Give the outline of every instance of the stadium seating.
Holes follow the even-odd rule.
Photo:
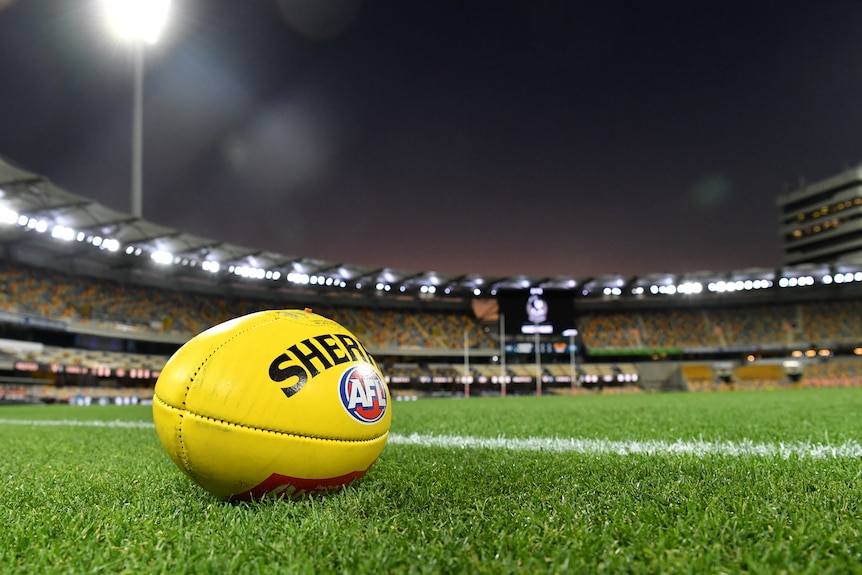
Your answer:
[[[862,301],[814,302],[751,306],[734,306],[688,309],[658,310],[640,310],[628,313],[607,313],[587,312],[580,319],[581,333],[586,346],[592,350],[618,350],[676,348],[719,348],[757,346],[825,346],[858,343],[862,328]]]
[[[506,363],[505,382],[525,392],[534,387],[537,374],[556,391],[636,387],[642,368],[636,362],[602,361],[599,353],[612,354],[675,349],[700,350],[742,349],[756,346],[798,350],[862,344],[862,300],[850,300],[655,309],[646,307],[623,311],[582,311],[577,319],[586,354],[578,359],[575,386],[567,353],[539,366],[521,356]],[[237,297],[220,297],[139,286],[61,273],[0,260],[0,312],[6,314],[8,324],[32,325],[49,321],[64,328],[86,326],[89,333],[104,333],[107,340],[128,333],[128,338],[162,336],[177,345],[204,329],[228,319],[274,306],[273,302]],[[503,370],[490,356],[499,348],[497,333],[465,311],[440,310],[381,307],[316,306],[314,311],[341,323],[356,334],[383,364],[393,386],[419,387],[428,395],[444,389],[456,394],[467,378],[486,393],[498,393]],[[32,389],[38,398],[67,401],[75,397],[103,399],[112,387],[120,390],[110,397],[145,399],[154,379],[171,353],[138,353],[131,350],[78,348],[47,343],[16,351],[0,350],[0,363],[8,367],[20,362],[35,366]],[[757,389],[793,385],[862,385],[862,358],[809,356],[798,381],[791,381],[778,363],[737,362],[728,377],[718,377],[710,362],[683,362],[679,367],[680,376],[691,391]],[[22,387],[7,376],[0,388],[0,399],[20,396]],[[465,367],[461,354],[466,340],[471,352],[478,355]]]
[[[0,261],[0,310],[43,318],[100,324],[144,331],[172,332],[191,336],[211,326],[237,316],[273,307],[271,302],[241,298],[225,298],[165,290],[146,289],[140,286],[119,284],[111,281],[80,277],[71,278],[59,273]],[[468,313],[439,313],[346,307],[336,308],[321,307],[314,310],[339,322],[356,333],[368,347],[380,349],[396,348],[439,349],[461,349],[467,331],[470,348],[491,349],[496,344]]]

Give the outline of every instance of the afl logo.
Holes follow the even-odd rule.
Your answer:
[[[348,414],[361,423],[374,423],[380,420],[386,412],[388,400],[386,386],[376,371],[369,366],[361,365],[351,368],[342,375],[339,388],[341,402]]]

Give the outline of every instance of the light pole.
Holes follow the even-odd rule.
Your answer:
[[[562,331],[562,335],[569,337],[570,366],[571,376],[570,389],[572,393],[574,393],[577,385],[576,355],[575,338],[578,333],[578,329],[573,328]]]
[[[500,370],[501,396],[506,397],[507,374],[506,369],[506,358],[505,335],[505,314],[500,314]]]
[[[145,44],[154,44],[158,39],[167,21],[171,0],[103,0],[105,17],[109,26],[117,37],[132,43],[134,83],[132,131],[131,144],[131,182],[130,209],[133,216],[142,217],[143,195],[142,191],[143,165],[143,86],[144,68],[143,61]]]
[[[465,399],[470,397],[470,387],[471,381],[469,363],[469,341],[468,330],[466,327],[464,330],[464,388]]]
[[[132,154],[131,167],[131,186],[130,207],[132,215],[138,218],[142,218],[143,191],[142,193],[143,162],[143,47],[139,41],[133,43],[134,89],[133,103],[132,142],[131,150]]]
[[[542,396],[542,367],[540,349],[540,340],[538,328],[535,332],[535,350],[536,372],[536,396]]]

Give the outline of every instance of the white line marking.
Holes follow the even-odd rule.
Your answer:
[[[540,437],[514,438],[499,437],[495,438],[450,435],[390,434],[388,440],[389,444],[425,447],[440,447],[450,449],[479,449],[592,454],[639,455],[683,455],[699,457],[714,455],[733,457],[777,457],[785,459],[796,457],[804,459],[862,459],[862,444],[854,440],[834,445],[800,441],[796,442],[760,443],[749,440],[732,441],[682,440],[669,441],[657,440],[620,440],[577,438],[544,438]],[[126,428],[154,429],[154,423],[145,421],[99,420],[45,420],[0,418],[0,425],[58,426],[75,427]]]
[[[795,456],[800,458],[823,459],[862,458],[862,444],[852,441],[836,445],[830,445],[807,442],[757,443],[749,440],[733,441],[679,440],[672,441],[654,440],[620,440],[576,438],[542,438],[538,437],[522,438],[484,438],[468,436],[428,435],[411,434],[405,435],[391,434],[387,442],[400,445],[433,446],[447,448],[468,448],[527,451],[566,452],[590,454],[643,455],[687,455],[696,456],[717,455],[735,457],[780,457],[785,459]]]
[[[0,425],[18,425],[41,426],[89,427],[114,428],[154,428],[154,423],[145,421],[101,420],[72,420],[68,419],[54,420],[14,419],[0,418]]]

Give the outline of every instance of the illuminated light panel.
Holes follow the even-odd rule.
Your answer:
[[[231,266],[228,271],[240,277],[258,279],[264,279],[266,273],[264,269],[251,266]]]
[[[132,41],[143,41],[153,45],[158,39],[166,23],[170,10],[170,0],[103,0],[104,15],[110,29],[120,38]]]
[[[728,293],[728,292],[756,290],[769,288],[773,286],[773,281],[765,279],[759,279],[755,280],[748,280],[724,281],[710,282],[707,286],[708,291],[716,293]]]
[[[15,211],[8,208],[4,206],[0,206],[0,222],[7,224],[12,225],[17,223],[19,219],[19,214]]]
[[[678,293],[689,295],[699,294],[702,293],[703,287],[700,282],[685,282],[676,287],[677,294]]]
[[[802,276],[798,277],[789,277],[791,278],[783,277],[779,279],[779,287],[783,288],[787,288],[812,286],[815,282],[813,276]],[[835,276],[835,283],[843,283],[845,280],[841,273]],[[840,280],[838,276],[842,276]],[[850,274],[850,275],[852,279],[852,274]]]
[[[155,262],[159,264],[166,265],[170,264],[174,258],[173,254],[169,252],[161,250],[157,250],[151,253],[151,259]]]
[[[52,238],[64,241],[72,241],[76,238],[76,233],[74,229],[59,224],[54,226],[53,227],[51,233]]]
[[[117,252],[120,248],[120,241],[113,238],[109,238],[104,240],[101,247],[106,250],[113,252]]]
[[[832,280],[836,283],[846,283],[857,282],[862,281],[862,272],[847,272],[845,273],[839,273],[832,277],[827,282],[827,276],[825,276],[820,280],[824,283],[831,283]]]

